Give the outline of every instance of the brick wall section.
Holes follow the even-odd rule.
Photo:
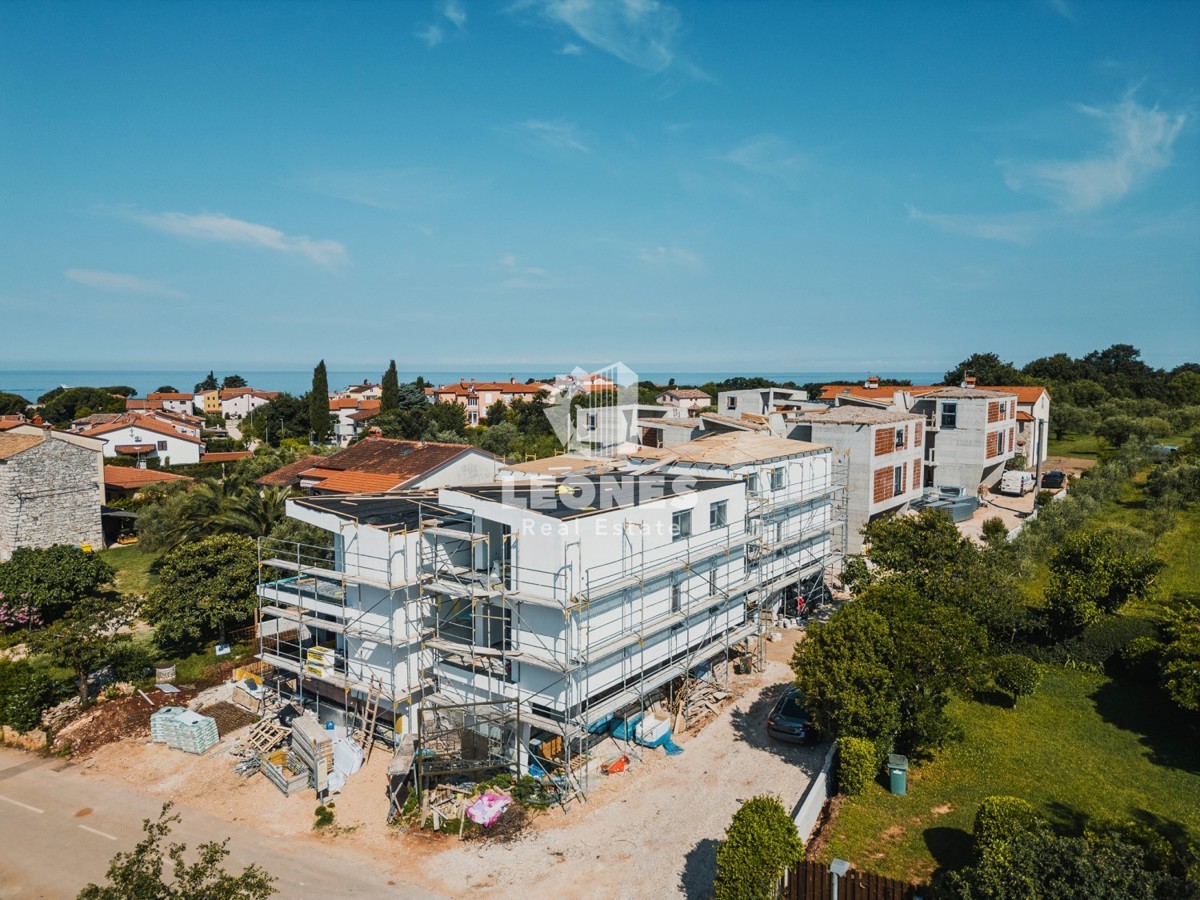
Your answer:
[[[6,560],[15,548],[90,543],[96,550],[103,547],[100,507],[98,452],[63,440],[49,439],[0,462],[0,561]]]
[[[874,474],[873,479],[873,502],[877,503],[890,499],[893,495],[893,469],[889,467],[878,469]]]
[[[1013,449],[1015,446],[1015,428],[1010,427],[1009,432],[1009,439],[1008,443],[1009,449]]]
[[[895,434],[893,429],[889,426],[881,426],[876,429],[875,436],[875,444],[874,455],[878,456],[893,452],[895,448],[894,441]]]
[[[912,475],[911,486],[915,489],[921,486],[921,470],[922,464],[921,460],[914,460],[912,464]]]
[[[914,435],[913,442],[915,447],[921,447],[923,436],[923,422],[916,422],[914,425]]]
[[[991,401],[988,406],[988,414],[987,421],[990,424],[1000,421],[1000,403],[996,401]]]
[[[989,432],[986,438],[986,457],[989,459],[999,455],[999,432]]]

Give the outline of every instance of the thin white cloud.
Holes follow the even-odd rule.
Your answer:
[[[1079,111],[1102,122],[1109,132],[1109,141],[1102,152],[1078,160],[1025,163],[1003,163],[1006,184],[1015,191],[1043,198],[1070,212],[1090,212],[1119,201],[1157,172],[1171,165],[1173,144],[1187,122],[1186,114],[1165,112],[1156,107],[1144,107],[1128,94],[1122,101],[1108,108],[1080,106]]]
[[[555,51],[556,55],[569,56],[578,56],[583,54],[583,48],[578,44],[571,42],[565,42],[563,46]]]
[[[520,126],[548,146],[558,150],[569,150],[590,153],[592,149],[584,143],[577,133],[576,125],[562,120],[551,121],[537,120],[527,120]]]
[[[544,19],[569,29],[581,40],[636,67],[654,72],[664,72],[678,61],[678,43],[682,27],[682,17],[676,8],[659,0],[519,0],[512,8],[516,10],[533,10]]]
[[[773,134],[760,134],[747,139],[722,156],[723,160],[755,173],[784,178],[791,178],[807,165],[806,158],[795,151],[785,139]]]
[[[1071,22],[1076,22],[1076,15],[1068,0],[1049,0],[1049,7],[1056,13]]]
[[[466,11],[462,3],[457,0],[445,0],[440,7],[442,15],[460,30],[464,29],[468,18]]]
[[[926,213],[911,205],[905,205],[910,219],[931,225],[948,233],[1025,245],[1029,243],[1050,224],[1040,212],[989,215]]]
[[[168,212],[156,213],[135,211],[127,214],[129,218],[151,229],[181,237],[207,241],[255,246],[301,256],[331,271],[349,263],[345,245],[336,241],[289,235],[269,226],[237,219],[221,214]]]
[[[677,267],[692,271],[701,271],[704,267],[704,261],[700,255],[693,251],[676,245],[670,246],[660,246],[642,249],[637,255],[640,260],[652,265]]]
[[[431,24],[413,33],[413,35],[424,43],[427,47],[431,49],[441,44],[444,40],[444,34],[439,25]]]
[[[545,289],[559,286],[559,280],[553,277],[546,269],[541,267],[523,265],[515,254],[507,254],[499,258],[499,269],[503,277],[499,286],[504,289]]]
[[[146,295],[174,299],[181,299],[185,297],[183,293],[162,283],[129,274],[117,273],[91,269],[68,269],[63,273],[66,279],[95,289],[113,293]]]

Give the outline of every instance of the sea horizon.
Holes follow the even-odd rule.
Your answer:
[[[187,368],[139,370],[112,368],[72,369],[0,369],[0,392],[17,394],[34,403],[40,396],[61,385],[98,387],[118,385],[132,387],[140,398],[162,386],[172,386],[183,392],[191,392],[196,384],[208,375],[208,371]],[[732,371],[688,372],[663,368],[657,371],[638,372],[639,379],[665,385],[673,377],[679,385],[698,384],[738,377],[762,377],[778,382],[791,381],[800,384],[817,381],[856,381],[874,375],[884,378],[909,380],[915,384],[939,382],[944,372],[911,372],[879,370],[804,372],[782,371]],[[442,370],[433,369],[397,371],[401,382],[410,382],[421,376],[433,384],[452,383],[463,377],[478,380],[506,381],[514,378],[522,382],[530,378],[549,378],[568,369],[521,367],[458,368]],[[311,369],[230,369],[215,372],[218,380],[228,374],[238,373],[254,388],[300,394],[310,390],[312,375]],[[364,381],[379,382],[383,370],[329,368],[328,385],[333,392]]]

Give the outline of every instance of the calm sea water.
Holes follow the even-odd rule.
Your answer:
[[[0,391],[18,394],[32,401],[57,386],[132,386],[140,397],[163,386],[171,386],[187,393],[207,375],[207,370],[0,370]],[[865,378],[865,372],[714,372],[703,374],[664,371],[638,372],[642,379],[664,384],[673,376],[679,384],[698,384],[740,376],[769,378],[778,381],[794,381],[800,384],[817,381],[859,380]],[[456,369],[451,371],[398,372],[401,381],[413,381],[418,375],[435,384],[453,382],[462,377],[472,377],[478,380],[507,380],[514,377],[521,381],[531,378],[550,378],[555,372],[543,370]],[[311,388],[312,370],[257,370],[243,369],[238,371],[252,386],[260,389],[284,391],[299,395]],[[367,380],[378,382],[383,372],[376,370],[330,369],[328,375],[329,388],[335,390]],[[916,384],[939,382],[945,373],[872,371],[883,378],[907,379]],[[219,370],[216,374],[218,379],[229,373]]]

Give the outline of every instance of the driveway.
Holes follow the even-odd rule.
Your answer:
[[[83,775],[82,769],[60,759],[39,757],[0,747],[0,891],[5,900],[32,898],[72,898],[89,882],[102,883],[111,857],[117,852],[131,850],[142,837],[142,819],[157,817],[163,798],[107,780]],[[280,896],[326,900],[331,897],[436,897],[426,886],[416,886],[380,872],[360,858],[349,859],[340,847],[293,837],[283,840],[186,805],[175,806],[183,821],[174,828],[170,839],[186,843],[193,852],[199,843],[231,837],[226,868],[234,872],[254,861],[278,877]]]

